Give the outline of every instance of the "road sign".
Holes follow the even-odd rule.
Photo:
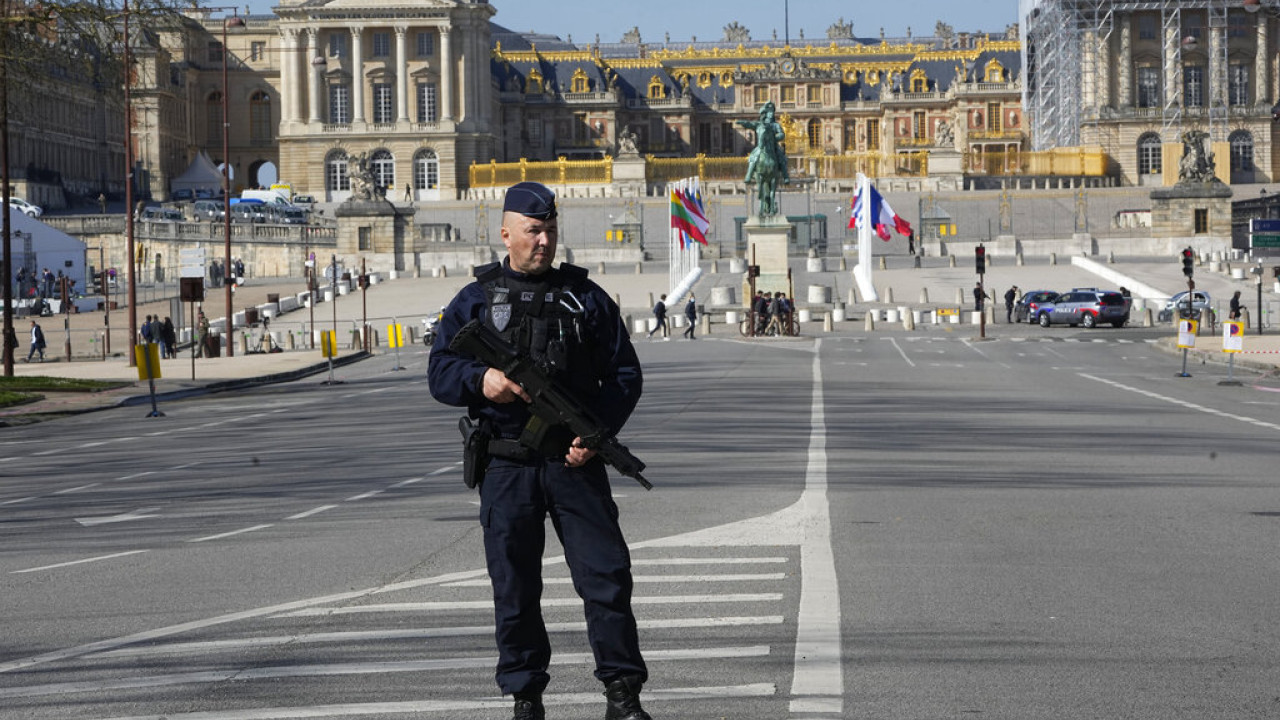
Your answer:
[[[1178,327],[1177,348],[1195,348],[1195,343],[1198,325],[1197,320],[1187,319],[1180,319],[1178,322]]]
[[[1239,321],[1227,321],[1223,323],[1223,338],[1222,351],[1226,353],[1236,353],[1243,352],[1244,323]]]
[[[389,347],[394,348],[398,348],[403,347],[403,326],[399,324],[389,324],[387,328],[388,339]]]
[[[1250,224],[1250,248],[1280,248],[1280,219],[1251,219]]]
[[[206,252],[204,248],[179,249],[180,278],[203,278],[205,275],[206,257]]]

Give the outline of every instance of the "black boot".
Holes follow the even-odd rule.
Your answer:
[[[639,694],[643,683],[637,676],[629,676],[615,680],[607,685],[604,693],[607,701],[605,720],[652,720],[651,716],[642,709],[639,698]]]
[[[513,695],[515,699],[513,720],[544,720],[545,716],[540,694],[530,693],[517,693]]]

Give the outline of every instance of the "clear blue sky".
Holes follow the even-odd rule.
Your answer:
[[[790,30],[794,45],[803,29],[806,40],[824,40],[827,28],[843,16],[844,22],[852,22],[855,37],[878,37],[882,26],[889,37],[903,37],[909,26],[914,34],[930,35],[939,19],[959,31],[1001,32],[1017,20],[1018,0],[916,0],[906,5],[875,0],[841,3],[819,0],[739,0],[732,2],[720,0],[513,0],[489,0],[497,11],[493,21],[516,31],[535,30],[571,38],[578,43],[592,42],[598,32],[602,42],[617,42],[631,27],[638,27],[645,42],[661,42],[667,32],[673,40],[721,40],[724,26],[736,21],[748,29],[753,40],[770,40],[775,29],[780,40],[784,36],[784,5],[789,6]],[[256,13],[267,13],[278,3],[267,0],[250,0],[250,8]],[[379,0],[368,0],[372,6]]]
[[[930,35],[939,19],[959,31],[1000,32],[1017,20],[1018,0],[915,0],[903,6],[893,2],[861,0],[847,4],[818,0],[741,0],[732,3],[721,0],[495,0],[489,0],[497,11],[493,21],[512,30],[537,30],[565,37],[571,34],[575,43],[590,43],[598,32],[602,42],[617,42],[625,32],[637,26],[645,42],[661,42],[667,32],[673,40],[721,40],[724,26],[736,21],[750,31],[753,40],[770,40],[775,29],[779,38],[783,38],[787,15],[794,45],[802,29],[807,40],[825,40],[827,28],[842,17],[851,23],[856,37],[878,37],[882,26],[889,37],[903,37],[909,26],[914,34]]]

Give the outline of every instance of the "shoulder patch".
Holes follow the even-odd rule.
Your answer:
[[[473,267],[473,276],[481,283],[493,280],[501,276],[502,265],[501,262],[493,262]]]

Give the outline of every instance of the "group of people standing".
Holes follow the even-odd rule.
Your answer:
[[[210,262],[208,272],[210,283],[210,287],[224,287],[226,283],[226,271],[227,267],[221,260],[215,259]],[[244,278],[245,266],[242,260],[238,258],[234,258],[231,262],[232,278]]]
[[[790,329],[790,320],[794,309],[791,300],[787,298],[785,293],[779,292],[769,293],[758,290],[752,304],[752,310],[756,319],[756,335],[781,335],[788,334]]]
[[[38,273],[28,273],[26,267],[19,267],[14,277],[18,298],[29,297],[39,297],[43,299],[48,299],[55,296],[62,281],[63,274],[60,269],[56,275],[47,267]]]
[[[147,315],[145,321],[140,328],[139,332],[142,342],[148,344],[159,344],[161,349],[161,357],[166,358],[177,358],[176,343],[176,330],[171,318],[165,317],[162,322],[158,316]]]

